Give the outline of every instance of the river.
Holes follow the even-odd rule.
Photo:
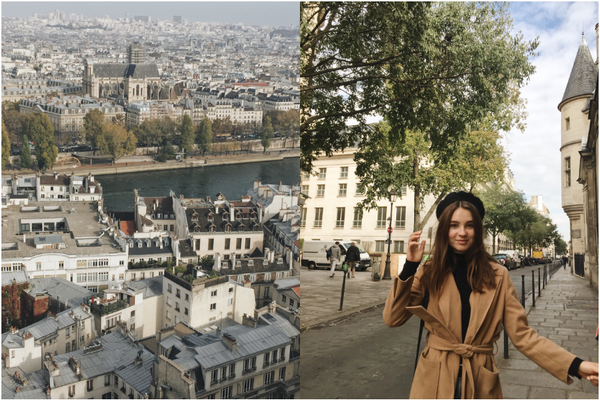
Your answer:
[[[104,206],[107,210],[116,211],[133,211],[133,188],[138,189],[140,196],[157,197],[168,196],[171,189],[178,197],[181,193],[187,198],[204,198],[208,196],[214,199],[218,192],[223,193],[227,199],[238,200],[253,187],[253,182],[258,180],[266,184],[278,184],[281,180],[283,184],[292,185],[300,183],[299,158],[287,158],[275,161],[233,164],[180,169],[95,176],[103,187]]]

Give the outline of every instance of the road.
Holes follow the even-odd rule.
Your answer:
[[[302,333],[301,338],[302,358],[301,367],[301,389],[299,394],[301,398],[409,398],[415,358],[419,324],[419,318],[413,317],[403,327],[389,328],[383,322],[382,307],[374,310],[359,314],[335,325]]]

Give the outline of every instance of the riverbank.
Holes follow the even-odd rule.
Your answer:
[[[123,158],[118,160],[113,164],[87,164],[79,166],[55,166],[48,171],[62,173],[73,172],[79,175],[86,175],[91,172],[94,176],[142,172],[202,167],[232,164],[252,163],[281,160],[288,158],[300,157],[300,149],[289,149],[284,151],[275,150],[264,153],[251,153],[247,154],[195,157],[190,157],[181,161],[171,160],[163,163],[154,161],[152,157],[148,156],[132,156]],[[31,175],[36,172],[33,170],[23,169],[15,172],[11,171],[2,171],[3,176],[15,173],[19,176]]]

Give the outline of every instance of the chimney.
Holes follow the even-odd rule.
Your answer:
[[[222,338],[222,340],[226,347],[229,348],[232,352],[237,351],[237,341],[234,336],[228,333],[223,333]]]
[[[229,208],[230,214],[230,221],[233,222],[235,221],[235,206],[234,208],[233,204],[229,203],[230,205],[230,210]]]
[[[232,268],[235,268],[236,264],[236,255],[237,254],[233,253],[232,252],[231,257]]]
[[[59,179],[58,178],[58,174],[55,170],[55,172],[53,172],[55,180]]]
[[[214,262],[213,269],[217,271],[219,271],[221,267],[221,257],[220,253],[216,253],[214,257]]]
[[[254,187],[253,187],[255,191],[259,186],[260,186],[261,182],[260,180],[256,180],[255,182],[254,180]]]
[[[243,316],[242,325],[245,326],[253,328],[255,328],[257,324],[257,319],[251,316],[246,315],[248,314],[243,314]]]
[[[142,354],[143,354],[143,350],[140,349],[135,359],[135,364],[137,365],[141,365],[143,363]]]
[[[26,235],[27,234],[23,233],[23,243],[26,243]]]
[[[278,191],[281,192],[282,190],[282,182],[280,179],[279,184],[279,186]]]

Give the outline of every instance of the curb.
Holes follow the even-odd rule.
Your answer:
[[[301,333],[310,330],[314,330],[326,327],[333,323],[339,322],[359,314],[373,310],[384,306],[386,302],[383,302],[366,308],[350,312],[347,314],[324,321],[314,323],[308,326],[302,327],[300,330]]]

